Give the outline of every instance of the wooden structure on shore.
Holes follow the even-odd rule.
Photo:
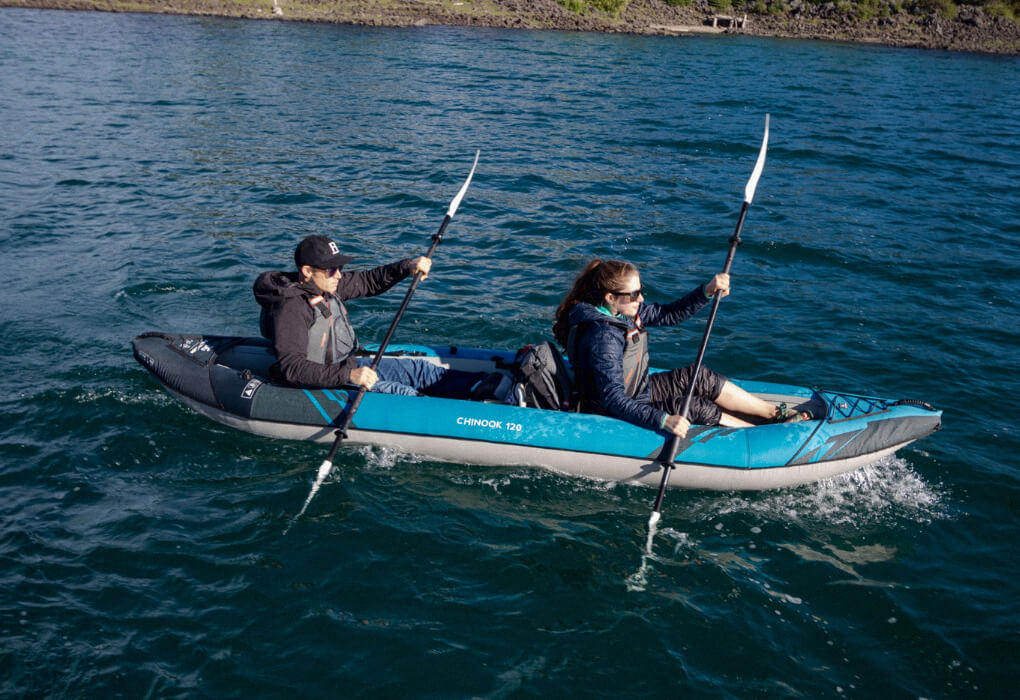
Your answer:
[[[742,17],[738,18],[730,15],[714,15],[711,19],[711,26],[714,28],[733,28],[742,29],[746,28],[747,18],[746,12]]]

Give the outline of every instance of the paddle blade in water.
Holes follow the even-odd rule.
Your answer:
[[[330,472],[333,466],[331,461],[327,459],[323,461],[318,470],[316,479],[309,494],[300,511],[292,520],[290,524],[284,532],[285,535],[290,529],[294,522],[298,520],[302,516],[324,481]]]

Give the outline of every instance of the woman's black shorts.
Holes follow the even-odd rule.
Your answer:
[[[651,374],[649,378],[650,404],[673,415],[680,414],[694,369],[693,365],[682,368]],[[705,425],[718,425],[721,414],[721,408],[713,402],[720,394],[727,379],[723,376],[703,366],[694,387],[694,393],[687,418],[692,424]]]

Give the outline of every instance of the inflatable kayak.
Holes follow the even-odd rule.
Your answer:
[[[378,445],[452,462],[497,466],[534,466],[569,475],[658,486],[662,467],[658,461],[669,436],[609,417],[475,401],[367,393],[354,416],[344,445]],[[886,399],[779,384],[734,380],[738,385],[770,402],[812,412],[816,420],[741,428],[694,426],[680,443],[670,487],[723,490],[788,487],[813,482],[868,465],[941,428],[941,412],[919,401]],[[275,359],[270,343],[260,338],[147,333],[133,339],[134,357],[172,394],[198,412],[228,426],[266,437],[331,443],[342,414],[357,393],[357,388],[303,389],[276,385],[266,378]],[[414,357],[461,370],[512,372],[514,352],[473,348],[391,345],[386,356]]]

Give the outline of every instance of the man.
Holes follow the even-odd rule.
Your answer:
[[[364,271],[343,272],[343,267],[355,258],[341,253],[337,244],[326,236],[317,235],[304,238],[295,249],[296,272],[264,272],[254,283],[254,294],[262,309],[260,323],[262,335],[273,342],[278,361],[271,367],[271,379],[297,387],[322,388],[353,384],[374,392],[478,399],[498,398],[509,389],[509,378],[479,373],[449,370],[424,360],[405,358],[383,358],[375,372],[370,366],[372,358],[355,356],[359,345],[344,304],[347,300],[381,294],[409,275],[420,272],[426,277],[431,270],[431,259],[424,257],[403,260]]]

